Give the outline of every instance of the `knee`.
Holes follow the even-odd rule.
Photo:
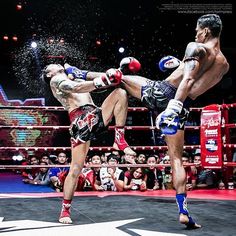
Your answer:
[[[123,98],[127,99],[127,93],[124,89],[120,88],[115,89],[114,91],[117,97],[118,95],[119,99]]]
[[[78,165],[72,165],[74,166],[70,167],[70,171],[69,174],[70,174],[72,178],[78,178],[79,175],[82,169],[82,167]]]

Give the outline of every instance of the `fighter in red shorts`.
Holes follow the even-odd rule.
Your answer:
[[[84,161],[90,146],[90,141],[103,131],[104,131],[111,120],[114,116],[116,125],[115,134],[114,148],[121,150],[128,154],[135,154],[133,150],[128,145],[124,137],[124,127],[126,120],[128,105],[128,98],[125,90],[117,87],[104,101],[100,109],[94,103],[89,92],[102,87],[115,86],[121,82],[122,73],[118,70],[114,69],[109,69],[106,73],[101,76],[96,78],[92,81],[85,81],[85,78],[90,76],[91,72],[82,71],[76,81],[73,81],[68,78],[64,71],[64,67],[57,64],[50,64],[43,70],[43,79],[50,84],[51,89],[54,96],[63,106],[69,113],[71,124],[70,129],[72,148],[72,160],[69,173],[66,178],[64,185],[64,196],[61,213],[59,218],[59,222],[67,224],[72,222],[70,212],[71,203],[76,187],[78,177],[84,165]]]

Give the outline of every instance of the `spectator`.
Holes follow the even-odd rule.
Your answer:
[[[110,152],[104,152],[106,153],[102,154],[101,159],[102,163],[107,163],[107,157],[112,153]]]
[[[49,172],[47,167],[40,167],[39,169],[39,173],[37,175],[34,179],[24,179],[23,182],[28,184],[41,185],[47,185],[49,186],[51,182],[49,176]],[[40,162],[40,165],[49,165],[45,162]]]
[[[186,172],[186,176],[187,180],[186,183],[186,190],[188,191],[192,190],[196,188],[196,174],[190,166],[184,166],[184,168]],[[184,151],[183,154],[182,159],[183,165],[189,164],[190,162],[190,157],[188,153]]]
[[[112,153],[112,154],[116,155],[119,159],[119,163],[121,159],[121,152],[117,150],[113,150]]]
[[[67,175],[69,171],[69,167],[65,167],[67,166],[63,167],[54,167],[50,168],[49,173],[50,180],[52,183],[52,185],[56,192],[62,192],[63,190],[64,182]],[[67,157],[65,153],[64,152],[60,152],[58,155],[57,159],[57,163],[60,165],[67,165]]]
[[[215,173],[210,169],[204,169],[201,165],[201,158],[200,153],[196,153],[194,157],[194,162],[196,165],[195,171],[197,175],[196,183],[196,187],[199,188],[210,188],[215,187]]]
[[[91,168],[83,168],[78,180],[77,191],[81,191],[98,190],[103,190],[103,188],[95,183],[97,176],[101,167],[93,167]],[[99,155],[96,155],[92,156],[90,163],[96,165],[100,165],[101,163],[101,158]]]
[[[124,185],[124,190],[139,190],[144,191],[147,189],[146,182],[147,177],[146,176],[145,171],[143,168],[137,167],[133,167],[135,168],[130,168],[132,169],[125,172]]]
[[[155,167],[152,165],[158,164],[157,161],[157,156],[156,155],[150,156],[148,156],[146,162],[151,166],[144,171],[146,171],[146,175],[147,181],[146,179],[147,189],[152,190],[162,189],[163,181],[162,173],[160,169],[156,167]]]
[[[118,158],[115,154],[111,154],[107,157],[107,161],[109,165],[113,165],[114,167],[103,167],[99,170],[96,181],[96,185],[101,186],[101,187],[103,190],[114,191],[123,191],[124,187],[124,171],[123,171],[117,167],[115,167],[118,163]]]
[[[173,188],[172,173],[171,166],[167,166],[165,167],[164,168],[162,172],[163,180],[163,189],[167,190],[168,189],[175,189]],[[170,165],[170,158],[167,154],[162,160],[163,164],[168,164]]]
[[[129,154],[124,154],[121,158],[121,163],[124,164],[136,164],[136,154],[133,155]],[[123,168],[119,168],[121,169],[125,172],[124,173],[131,168],[127,167],[121,167]]]
[[[225,190],[225,185],[223,181],[221,179],[218,184],[218,189],[221,190]]]
[[[146,162],[146,156],[145,155],[141,153],[141,154],[138,155],[136,159],[136,163],[139,164],[145,164]]]
[[[40,162],[45,162],[49,164],[47,165],[49,165],[53,164],[49,158],[49,155],[47,154],[43,154],[40,159]]]
[[[32,180],[38,175],[39,171],[39,169],[37,168],[25,168],[27,169],[23,169],[21,174],[24,179],[28,179]],[[28,161],[22,163],[22,165],[37,165],[39,164],[39,160],[36,155],[32,155],[28,157]]]

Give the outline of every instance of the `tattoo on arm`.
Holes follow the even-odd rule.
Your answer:
[[[67,81],[64,83],[63,84],[64,81],[61,81],[63,82],[59,84],[58,88],[63,91],[66,92],[73,92],[73,91],[75,87],[72,83],[69,83],[72,81]]]
[[[58,90],[64,92],[68,93],[73,92],[73,91],[75,87],[74,83],[76,82],[74,82],[69,80],[63,77],[59,77],[55,79],[52,82],[52,86]]]
[[[193,71],[196,67],[196,62],[197,64],[196,60],[189,60],[191,61],[186,61],[185,66],[185,70],[188,71]]]
[[[185,53],[185,57],[184,62],[194,60],[199,61],[201,59],[206,56],[206,50],[203,45],[196,43],[189,43],[186,49]]]

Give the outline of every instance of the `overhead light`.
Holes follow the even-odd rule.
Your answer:
[[[120,47],[118,51],[121,53],[124,53],[125,50],[124,47]]]
[[[4,35],[3,38],[3,40],[7,41],[8,39],[9,41],[9,37],[6,35]]]
[[[31,47],[33,48],[37,48],[37,43],[34,41],[31,42]]]
[[[13,36],[12,39],[12,40],[16,42],[17,40],[18,42],[18,37],[17,36]]]
[[[16,9],[18,10],[22,10],[22,5],[20,3],[16,5]]]
[[[101,41],[100,40],[96,40],[96,45],[99,46],[101,45]]]

